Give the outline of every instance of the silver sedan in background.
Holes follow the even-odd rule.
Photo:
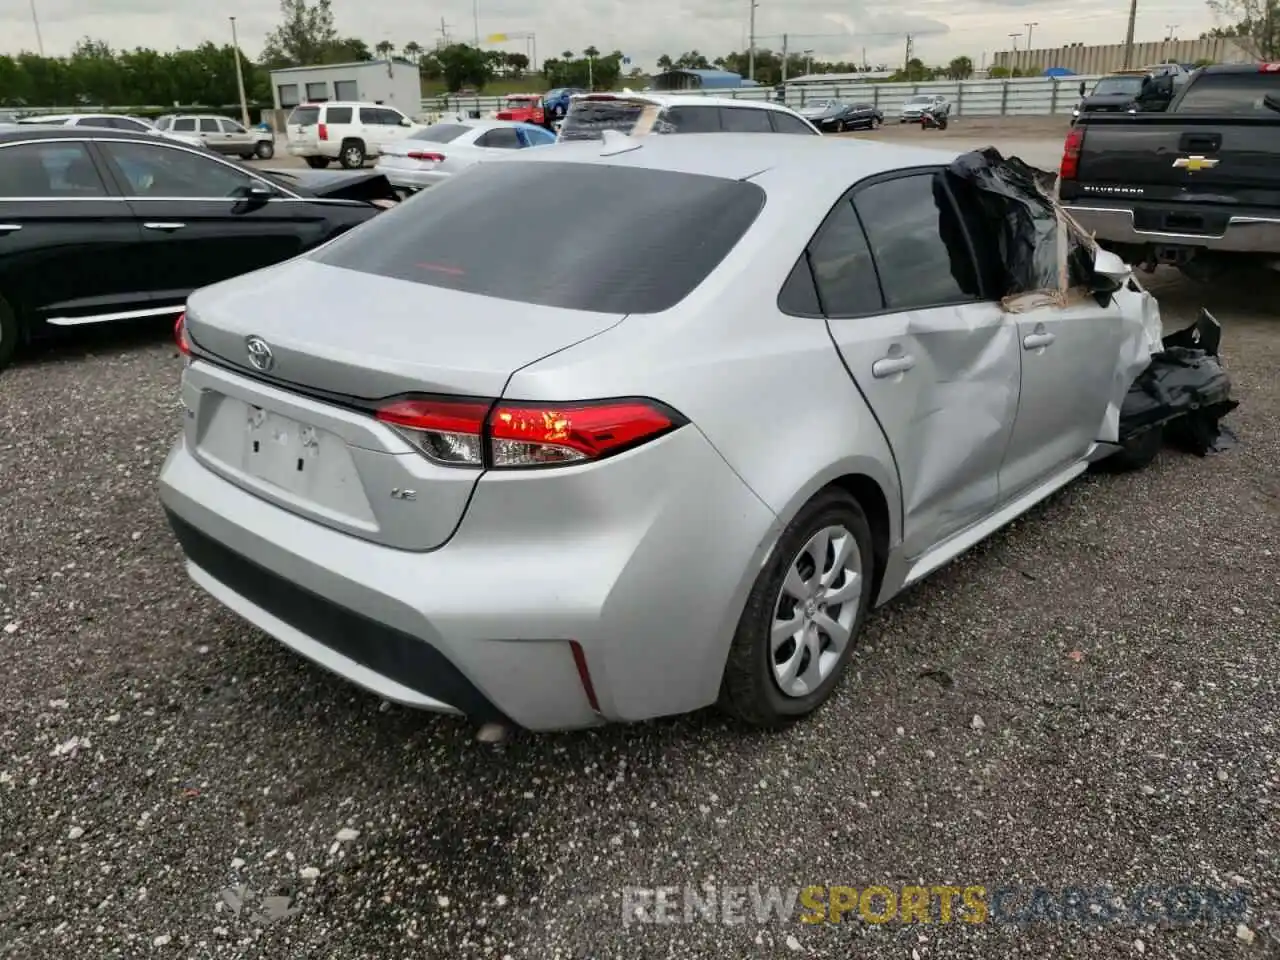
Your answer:
[[[503,156],[511,151],[555,144],[555,134],[531,124],[498,120],[463,120],[437,123],[412,133],[406,139],[383,145],[376,169],[398,190],[412,192],[433,186],[477,163]]]
[[[1097,252],[1094,295],[1062,306],[1035,302],[1007,311],[988,277],[998,265],[972,234],[942,176],[954,153],[783,136],[712,134],[520,151],[433,189],[430,203],[406,203],[311,253],[195,293],[181,328],[185,429],[162,469],[161,498],[196,581],[222,603],[296,651],[389,700],[542,731],[652,718],[717,704],[751,724],[773,727],[816,710],[835,690],[872,606],[883,603],[1041,501],[1115,448],[1117,407],[1146,360],[1155,305],[1113,255]],[[452,140],[416,139],[410,149],[447,151]]]

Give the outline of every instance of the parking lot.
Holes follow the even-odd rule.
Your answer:
[[[1141,474],[1086,476],[874,615],[842,689],[814,718],[778,735],[746,732],[714,714],[482,745],[467,722],[390,706],[307,663],[238,619],[189,582],[155,494],[156,476],[179,426],[179,356],[165,326],[86,329],[35,350],[0,378],[0,957],[371,957],[561,958],[863,956],[905,957],[1262,956],[1280,952],[1280,676],[1275,669],[1280,616],[1280,273],[1246,285],[1205,287],[1163,270],[1146,282],[1159,297],[1167,332],[1185,325],[1206,305],[1224,325],[1223,354],[1242,406],[1227,418],[1240,444],[1205,460],[1168,450]],[[1141,889],[1184,885],[1246,892],[1247,912],[1238,922],[1179,924],[1157,910],[1144,923],[904,924],[761,922],[623,926],[623,889],[705,882],[727,886],[890,885]],[[891,125],[866,138],[968,147],[990,142],[1039,166],[1055,166],[1065,122],[957,121],[945,134]]]

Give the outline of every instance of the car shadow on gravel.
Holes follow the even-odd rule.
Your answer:
[[[142,349],[149,349],[168,342],[176,359],[179,354],[172,340],[176,312],[173,317],[98,324],[54,330],[50,334],[20,348],[13,361],[13,368],[82,362],[97,355],[126,353]]]

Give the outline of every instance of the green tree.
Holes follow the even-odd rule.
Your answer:
[[[306,0],[280,0],[281,24],[268,35],[261,60],[272,67],[314,65],[333,61],[330,56],[341,41],[335,28],[330,0],[316,0],[310,6]]]
[[[415,41],[411,41],[403,46],[403,53],[405,57],[415,64],[419,65],[425,49]]]
[[[395,46],[391,41],[383,39],[376,44],[374,48],[375,52],[379,58],[389,58],[395,52]]]
[[[663,54],[658,57],[656,61],[657,68],[661,71],[666,71],[672,69],[673,65],[673,60],[669,55]]]
[[[1002,66],[994,66],[989,69],[988,74],[989,78],[994,79],[1000,79],[1009,78],[1011,75],[1009,68]]]
[[[1231,37],[1250,56],[1266,61],[1280,60],[1280,0],[1208,0],[1208,6],[1216,17],[1227,22],[1225,26],[1219,26],[1207,34],[1211,37]]]
[[[949,79],[958,80],[965,80],[971,77],[973,73],[973,65],[971,59],[967,56],[962,55],[952,59],[948,65],[946,72]]]
[[[458,43],[441,48],[436,54],[441,66],[443,77],[449,92],[457,92],[465,87],[471,87],[481,91],[492,77],[490,65],[483,51],[473,46]]]

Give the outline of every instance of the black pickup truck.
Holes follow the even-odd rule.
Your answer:
[[[1059,181],[1059,198],[1072,216],[1104,246],[1130,262],[1151,268],[1160,263],[1176,265],[1193,278],[1208,279],[1224,264],[1250,261],[1280,267],[1280,63],[1205,66],[1195,72],[1162,113],[1082,113],[1066,137]]]

